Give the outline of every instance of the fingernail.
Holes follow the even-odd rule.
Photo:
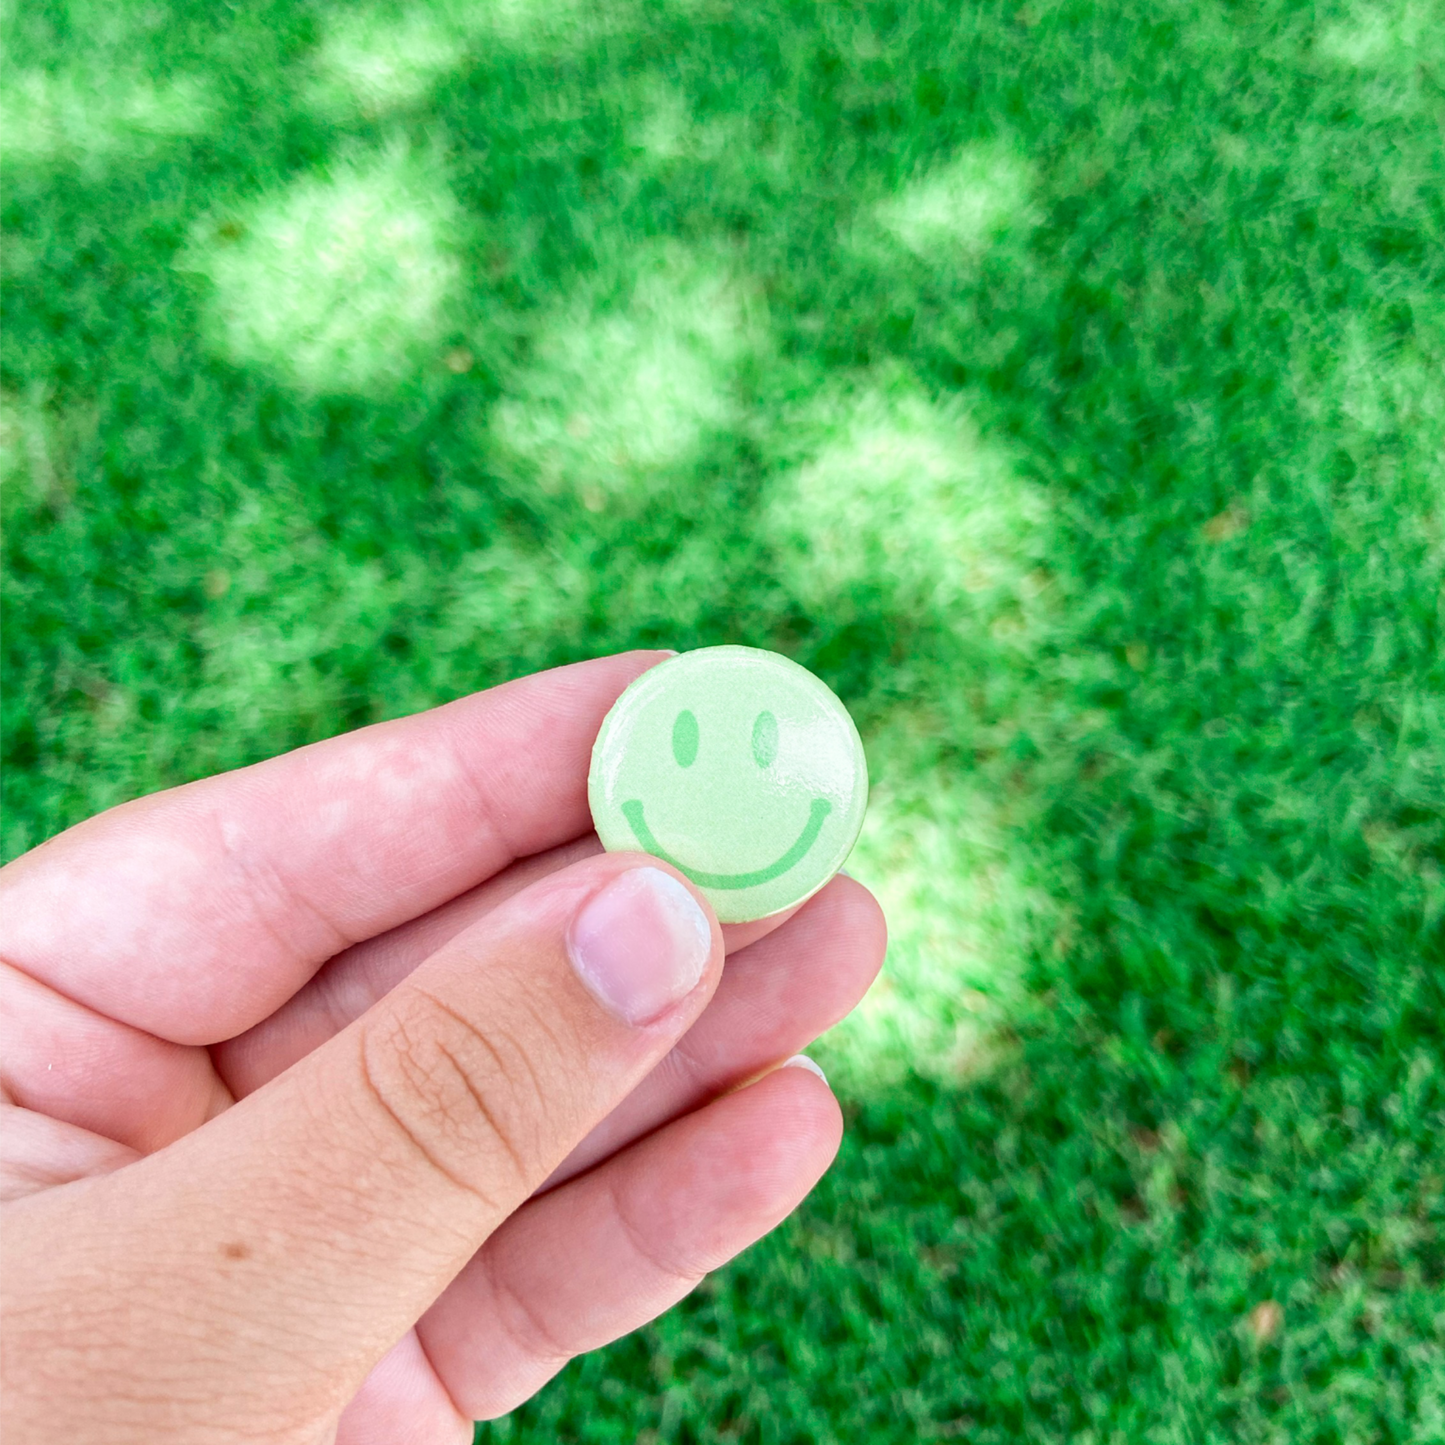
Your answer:
[[[805,1054],[797,1054],[786,1060],[781,1067],[787,1068],[791,1067],[803,1069],[815,1075],[827,1085],[827,1079],[825,1073],[817,1063]]]
[[[702,976],[712,949],[709,920],[689,891],[671,875],[655,867],[641,866],[617,877],[586,903],[574,921],[568,937],[568,951],[579,977],[600,1003],[631,1025],[655,1022],[691,992]]]

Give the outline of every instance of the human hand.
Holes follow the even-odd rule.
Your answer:
[[[841,876],[792,915],[720,929],[699,893],[655,858],[598,852],[585,800],[589,746],[616,695],[661,655],[633,653],[559,669],[113,809],[55,838],[0,872],[3,971],[4,1419],[6,1445],[177,1440],[402,1445],[470,1440],[471,1422],[512,1410],[573,1357],[638,1327],[787,1215],[834,1156],[842,1122],[828,1087],[803,1067],[769,1070],[851,1009],[882,962],[884,922],[869,893]]]

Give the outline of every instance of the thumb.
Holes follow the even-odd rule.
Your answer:
[[[190,1136],[114,1175],[35,1199],[32,1213],[10,1219],[10,1255],[43,1263],[43,1292],[65,1302],[66,1334],[93,1361],[91,1329],[76,1311],[109,1315],[108,1348],[124,1319],[125,1346],[114,1356],[132,1376],[124,1392],[48,1341],[44,1370],[64,1377],[63,1396],[93,1390],[112,1431],[140,1380],[161,1391],[155,1370],[181,1387],[176,1398],[204,1400],[208,1420],[276,1418],[288,1405],[322,1426],[358,1387],[371,1365],[413,1324],[494,1229],[524,1202],[575,1146],[664,1056],[701,1011],[717,982],[724,950],[718,925],[693,888],[651,858],[603,854],[534,884],[446,945],[363,1017],[269,1084]],[[16,1238],[15,1225],[42,1232],[31,1248]]]

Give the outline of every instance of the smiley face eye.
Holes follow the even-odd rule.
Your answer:
[[[778,727],[775,717],[770,711],[764,710],[758,714],[753,727],[752,736],[752,750],[755,761],[760,768],[768,768],[776,758],[778,747]]]
[[[699,727],[695,716],[692,711],[685,709],[678,713],[672,729],[672,749],[674,757],[680,767],[687,768],[695,761],[699,746]]]

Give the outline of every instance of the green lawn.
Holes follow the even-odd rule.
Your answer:
[[[1445,0],[857,0],[411,0],[393,5],[292,0],[6,0],[4,92],[7,857],[108,804],[558,662],[633,645],[739,641],[782,649],[826,677],[852,707],[867,740],[876,792],[853,869],[884,896],[895,940],[876,995],[820,1048],[851,1122],[840,1164],[797,1218],[653,1329],[582,1362],[482,1441],[1073,1444],[1445,1442]]]

